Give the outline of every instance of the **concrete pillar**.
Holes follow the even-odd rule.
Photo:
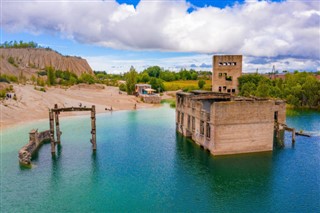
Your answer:
[[[91,125],[92,131],[91,129],[92,138],[91,140],[93,152],[94,151],[96,150],[96,125],[95,110],[95,105],[92,105],[91,116]]]
[[[57,144],[60,144],[60,136],[61,134],[59,124],[59,111],[55,111],[55,116],[56,128]],[[58,109],[58,105],[56,103],[55,105],[55,109]]]
[[[33,129],[29,132],[29,141],[36,141],[37,134],[37,130]]]
[[[54,154],[55,152],[55,146],[54,131],[54,117],[53,112],[50,108],[49,113],[49,117],[50,133],[51,149],[51,153]]]
[[[292,131],[292,143],[295,143],[295,128],[293,128]]]

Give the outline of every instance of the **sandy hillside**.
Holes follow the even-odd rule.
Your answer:
[[[25,76],[29,77],[32,75],[36,76],[36,72],[44,69],[49,66],[53,67],[56,70],[61,70],[63,71],[68,70],[73,72],[79,76],[83,73],[87,73],[92,74],[93,72],[91,68],[86,60],[79,57],[69,56],[64,56],[54,51],[41,48],[1,48],[0,66],[0,70],[2,74],[6,74],[18,76],[22,72]],[[13,64],[9,63],[9,58],[13,59]]]
[[[79,106],[80,102],[84,106],[90,107],[91,105],[95,105],[97,113],[105,112],[105,108],[113,107],[113,110],[123,110],[134,109],[134,105],[136,104],[138,109],[156,106],[156,105],[142,103],[139,98],[133,96],[129,96],[123,93],[119,95],[119,91],[117,87],[108,87],[100,85],[76,85],[68,89],[56,88],[54,87],[48,88],[46,92],[43,92],[35,90],[33,85],[14,85],[14,89],[17,97],[17,101],[13,100],[5,100],[1,102],[1,125],[2,129],[14,126],[19,124],[41,119],[48,119],[48,109],[54,107],[54,104],[58,104],[59,107],[64,107]],[[88,112],[70,112],[68,113],[62,113],[61,116],[70,116],[75,115],[88,114]]]

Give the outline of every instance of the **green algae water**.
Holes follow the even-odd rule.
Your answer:
[[[28,131],[33,128],[48,129],[48,122],[40,122],[8,130],[2,133],[1,146],[1,212],[197,212],[320,212],[320,114],[315,112],[299,112],[287,118],[287,123],[298,130],[302,129],[312,133],[313,137],[309,138],[296,136],[296,145],[292,148],[290,134],[286,135],[286,147],[272,152],[218,157],[214,157],[190,141],[175,133],[175,111],[167,106],[155,109],[116,112],[97,115],[97,152],[93,154],[90,142],[90,116],[61,119],[62,143],[55,158],[51,158],[50,144],[43,145],[34,160],[32,169],[22,169],[18,163],[18,150],[28,142]]]

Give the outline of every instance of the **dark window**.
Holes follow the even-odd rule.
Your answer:
[[[229,89],[227,89],[227,91],[229,94],[231,90]]]
[[[208,123],[206,123],[206,137],[209,138],[210,138],[210,124]]]
[[[235,89],[232,89],[232,93],[235,93]]]
[[[195,129],[195,117],[192,117],[192,130],[194,133]]]
[[[232,76],[227,76],[226,75],[225,80],[230,81],[232,81]]]
[[[219,86],[219,92],[221,92],[221,86]]]
[[[235,67],[237,63],[235,62],[233,62],[233,64]]]
[[[224,64],[221,62],[219,62],[219,66],[222,66]]]
[[[278,119],[278,111],[275,111],[274,114],[274,119],[277,123]]]
[[[219,73],[219,77],[222,77],[222,73]]]
[[[223,86],[223,87],[224,92],[227,88],[226,86]]]
[[[204,135],[204,121],[200,121],[200,135]]]
[[[192,116],[188,115],[188,129],[190,129],[191,117]]]

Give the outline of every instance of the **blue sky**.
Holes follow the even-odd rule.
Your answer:
[[[274,64],[278,70],[291,70],[295,69],[315,71],[320,69],[320,31],[320,6],[318,1],[251,1],[211,0],[207,1],[193,0],[188,1],[182,0],[165,1],[157,0],[121,0],[91,1],[71,0],[67,1],[51,0],[44,1],[30,0],[18,1],[10,0],[2,0],[1,42],[13,40],[34,41],[43,46],[48,46],[65,55],[76,55],[87,59],[91,67],[95,70],[104,70],[108,72],[126,72],[132,64],[139,72],[148,66],[159,65],[165,69],[178,70],[182,68],[193,68],[199,70],[211,70],[212,54],[244,54],[243,72],[253,72],[257,69],[261,72],[270,72]]]

